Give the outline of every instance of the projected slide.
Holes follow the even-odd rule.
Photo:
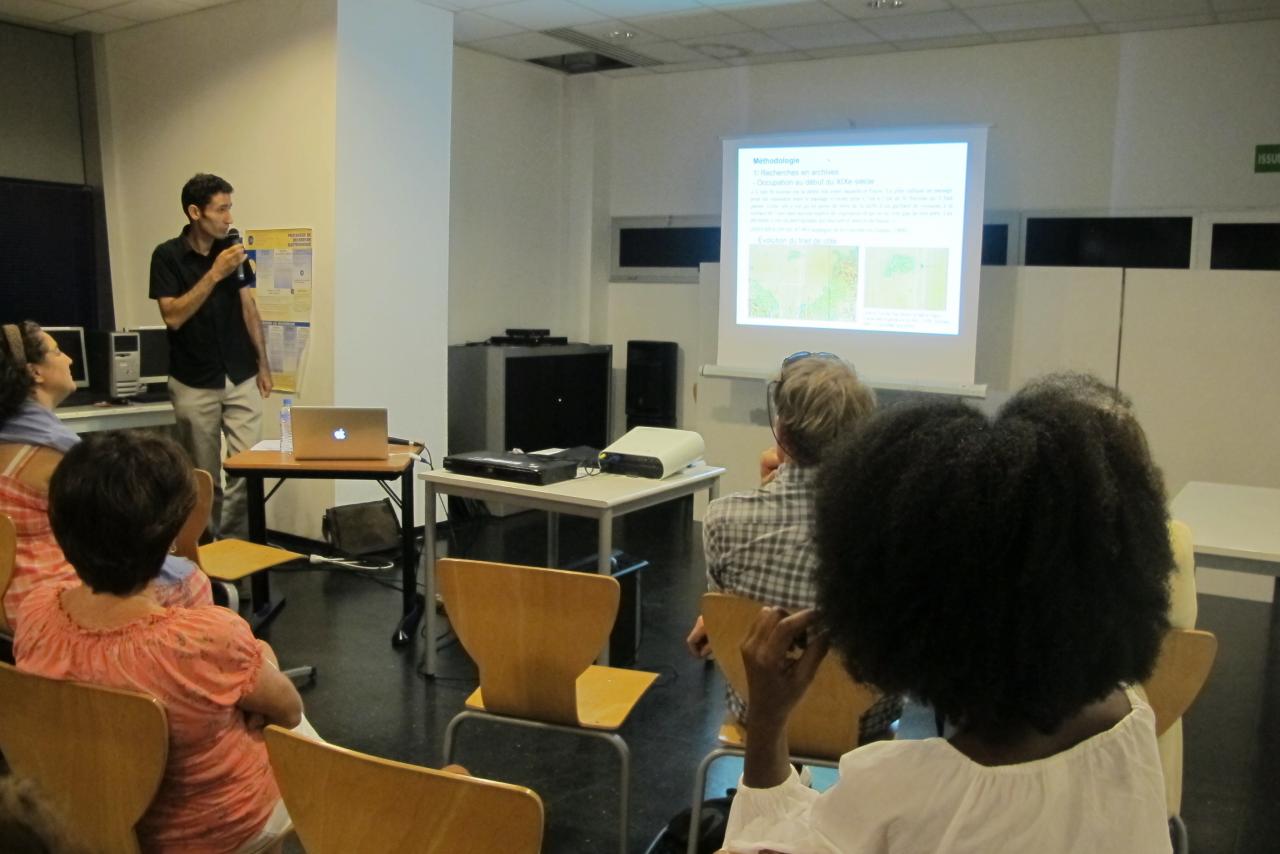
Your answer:
[[[744,147],[738,150],[736,323],[744,325],[781,326],[954,335],[959,332],[968,144],[961,142],[770,147]]]

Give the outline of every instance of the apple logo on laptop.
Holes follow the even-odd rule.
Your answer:
[[[340,427],[333,431],[333,438],[339,441],[343,441],[347,439],[348,435],[347,431],[344,428]]]

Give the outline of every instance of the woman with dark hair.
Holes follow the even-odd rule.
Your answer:
[[[1163,488],[1140,430],[1116,429],[1072,387],[1036,385],[1013,398],[993,421],[963,403],[908,405],[873,415],[820,475],[816,536],[820,560],[817,609],[789,615],[777,609],[763,610],[743,647],[751,698],[745,771],[729,822],[725,846],[734,852],[967,852],[1170,851],[1163,785],[1151,710],[1130,686],[1151,674],[1166,627],[1171,556]],[[830,646],[854,676],[887,692],[909,694],[931,705],[956,728],[950,738],[884,742],[861,747],[842,758],[839,783],[821,795],[800,785],[787,761],[785,721]]]
[[[7,623],[16,628],[23,600],[34,587],[49,583],[73,583],[77,577],[53,537],[48,518],[48,491],[50,478],[64,455],[81,440],[55,416],[54,409],[74,391],[70,356],[60,351],[55,340],[32,321],[0,326],[0,455],[0,512],[12,517],[18,537],[14,574],[2,602]],[[197,567],[182,558],[169,557],[150,592],[163,604],[199,605],[211,603],[210,581]]]
[[[50,678],[73,680],[151,694],[163,703],[171,736],[164,782],[138,828],[143,851],[246,852],[263,850],[290,827],[259,730],[267,722],[296,728],[302,720],[302,701],[290,680],[279,671],[275,654],[236,613],[221,607],[166,608],[146,592],[196,500],[195,477],[184,452],[170,439],[118,431],[94,435],[69,451],[53,475],[50,486],[51,521],[56,538],[83,583],[72,587],[42,587],[28,595],[13,646],[18,669]],[[299,731],[314,737],[309,727]]]

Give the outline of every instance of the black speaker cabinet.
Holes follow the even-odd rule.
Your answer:
[[[678,347],[677,342],[637,340],[627,342],[626,398],[627,429],[636,426],[676,427],[678,384]]]

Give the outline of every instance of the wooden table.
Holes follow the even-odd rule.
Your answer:
[[[1280,489],[1192,481],[1186,484],[1171,503],[1171,515],[1187,524],[1191,529],[1197,567],[1269,575],[1276,578],[1276,594],[1273,598],[1273,623],[1276,619],[1276,606],[1280,601]]]
[[[615,518],[704,490],[714,500],[724,468],[701,463],[661,480],[604,473],[546,485],[532,485],[466,475],[440,470],[424,472],[418,476],[424,481],[427,536],[424,540],[423,560],[427,601],[434,603],[436,557],[434,532],[436,520],[436,494],[446,494],[547,511],[547,564],[554,568],[558,563],[559,515],[563,513],[597,520],[597,571],[601,574],[611,574],[612,523]],[[428,642],[425,658],[425,674],[433,677],[436,664],[436,611],[433,606],[425,611]],[[598,663],[608,664],[607,646]]]
[[[389,445],[387,460],[296,460],[293,456],[279,451],[251,450],[238,453],[222,463],[228,474],[246,478],[249,539],[258,543],[266,543],[265,503],[270,496],[263,491],[265,478],[294,479],[366,480],[378,481],[401,508],[401,532],[403,605],[402,612],[392,638],[392,645],[398,647],[408,643],[423,612],[423,597],[417,592],[414,505],[413,464],[423,447],[416,445]],[[284,605],[284,599],[273,602],[270,597],[269,572],[263,571],[251,577],[252,604],[255,630],[272,619]],[[400,480],[400,494],[398,499],[385,483]]]

